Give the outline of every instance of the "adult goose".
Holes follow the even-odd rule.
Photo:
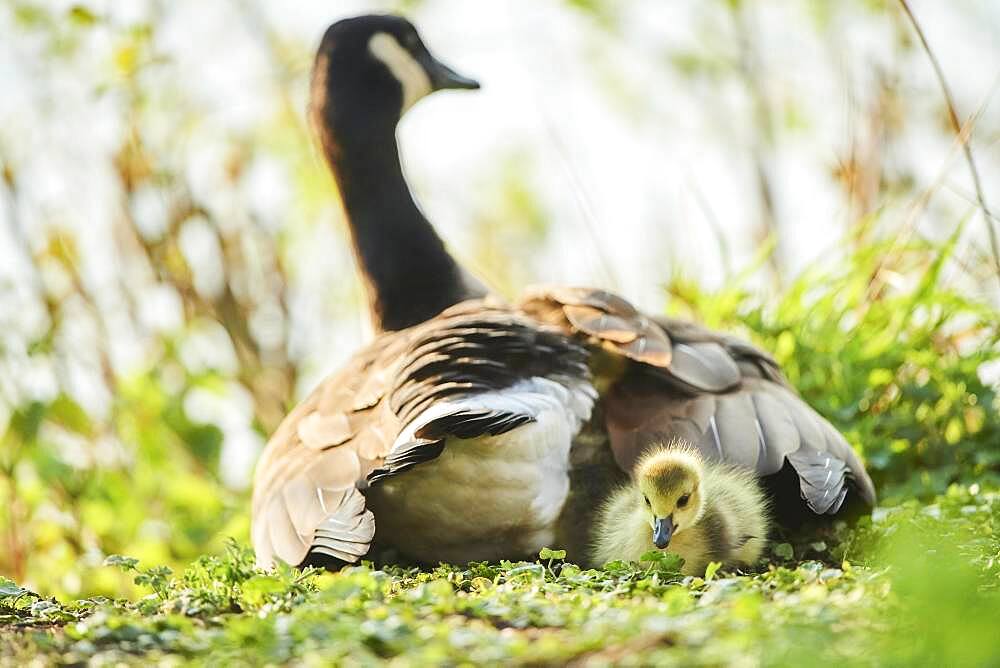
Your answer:
[[[388,551],[424,563],[529,557],[545,546],[567,547],[571,558],[586,561],[595,511],[612,486],[624,480],[649,445],[683,437],[706,457],[752,469],[768,486],[779,521],[835,515],[851,505],[871,506],[876,498],[869,476],[844,438],[795,394],[770,356],[745,342],[680,321],[646,317],[617,295],[585,288],[538,288],[511,306],[490,295],[453,260],[411,198],[400,168],[394,130],[403,112],[435,89],[477,87],[432,57],[411,24],[394,16],[364,16],[335,23],[325,34],[315,60],[310,111],[329,164],[340,187],[361,271],[365,275],[378,334],[339,371],[324,381],[290,413],[268,443],[255,472],[252,537],[259,562],[336,566]]]

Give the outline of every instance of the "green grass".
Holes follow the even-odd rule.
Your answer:
[[[823,558],[798,561],[775,556],[755,574],[714,571],[699,579],[677,575],[675,562],[611,563],[602,570],[583,570],[546,552],[538,562],[442,566],[434,570],[353,568],[334,574],[284,569],[270,574],[253,569],[251,551],[232,542],[222,557],[203,557],[176,578],[159,569],[143,570],[131,558],[110,559],[150,593],[139,600],[93,599],[64,603],[42,598],[7,581],[0,583],[0,665],[20,665],[38,657],[52,663],[147,664],[152,661],[261,665],[295,661],[315,665],[336,661],[371,666],[389,658],[395,665],[512,663],[524,665],[581,664],[742,665],[989,665],[1000,661],[995,625],[1000,616],[1000,492],[955,486],[929,504],[910,502],[881,511],[854,529],[841,527],[833,536],[834,546],[782,545],[775,553],[814,553]]]

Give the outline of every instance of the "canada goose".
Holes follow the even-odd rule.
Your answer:
[[[511,306],[489,296],[457,265],[412,200],[399,166],[394,133],[399,116],[437,81],[468,87],[474,85],[431,58],[410,23],[395,17],[366,16],[335,23],[325,34],[314,65],[311,110],[328,161],[341,189],[360,266],[367,278],[378,335],[291,412],[271,438],[256,468],[252,513],[252,536],[259,563],[339,565],[390,549],[410,559],[426,563],[532,557],[542,546],[563,546],[577,560],[587,559],[595,508],[621,482],[648,446],[676,437],[692,442],[705,458],[744,467],[762,478],[779,514],[791,519],[838,514],[849,500],[872,506],[875,491],[860,461],[842,436],[794,393],[769,355],[739,340],[679,321],[646,317],[617,295],[587,288],[537,288]]]
[[[649,450],[637,461],[632,482],[616,491],[599,511],[594,537],[593,560],[600,565],[616,559],[637,561],[647,552],[658,549],[677,554],[685,560],[681,571],[688,575],[703,575],[707,565],[714,561],[726,566],[750,566],[760,558],[769,530],[765,499],[753,474],[748,470],[717,462],[705,462],[699,452],[678,441]]]

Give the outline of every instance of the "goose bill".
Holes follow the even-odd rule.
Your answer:
[[[655,546],[659,549],[665,549],[669,544],[674,532],[675,527],[671,517],[656,518],[653,529],[653,539]]]
[[[480,88],[479,82],[474,79],[462,75],[427,53],[424,58],[423,64],[430,77],[433,90],[456,89],[476,90]]]

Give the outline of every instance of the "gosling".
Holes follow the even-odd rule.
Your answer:
[[[760,558],[769,532],[768,506],[752,473],[721,464],[704,461],[696,450],[679,443],[673,443],[654,450],[643,456],[636,465],[632,482],[614,493],[599,511],[592,554],[594,561],[601,565],[613,560],[638,561],[644,553],[657,549],[677,554],[685,560],[681,572],[686,575],[703,575],[709,562],[719,562],[728,567],[750,566]]]

